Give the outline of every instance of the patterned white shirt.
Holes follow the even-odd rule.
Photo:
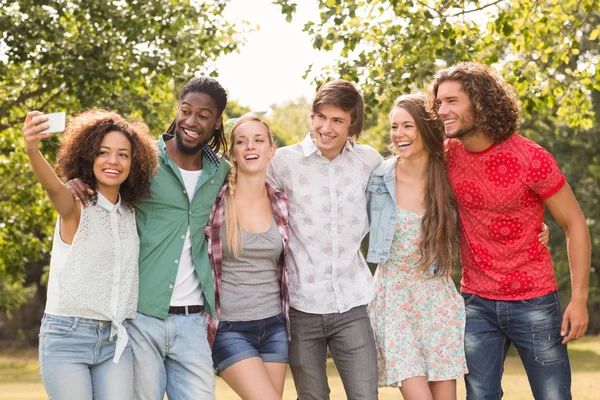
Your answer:
[[[51,258],[47,300],[45,312],[51,315],[85,318],[112,322],[111,339],[115,334],[117,338],[114,360],[117,363],[128,341],[128,334],[122,323],[126,318],[135,318],[137,308],[139,275],[138,270],[139,243],[134,210],[121,203],[113,204],[98,192],[97,204],[82,209],[79,225],[71,246],[62,241],[60,234],[60,216],[57,222],[55,232]]]
[[[339,313],[347,311],[354,307],[368,303],[374,298],[374,287],[372,275],[360,250],[361,241],[368,231],[368,220],[366,204],[366,190],[371,171],[382,162],[382,157],[370,146],[347,143],[341,154],[331,161],[324,157],[313,142],[313,136],[310,132],[302,142],[279,149],[269,166],[268,181],[288,194],[289,204],[289,237],[287,265],[289,282],[290,306],[303,312],[318,314]]]

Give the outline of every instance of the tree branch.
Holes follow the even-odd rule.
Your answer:
[[[597,0],[593,0],[592,4],[590,8],[590,10],[586,15],[582,22],[581,22],[579,26],[581,27],[581,26],[585,25],[585,24],[592,13],[594,9],[595,3],[596,5]]]
[[[417,1],[417,3],[421,4],[424,7],[430,10],[435,12],[440,18],[442,16],[441,12],[437,9],[430,6],[422,1],[418,0]]]
[[[469,10],[464,10],[451,16],[451,17],[455,17],[482,10],[495,5],[499,3],[506,1],[504,0],[497,0],[493,2],[475,9]]]
[[[0,123],[0,132],[9,128],[10,128],[19,123],[21,123],[25,120],[25,116],[21,116],[14,119],[4,124]],[[47,99],[41,106],[37,107],[41,110],[42,110],[52,101],[61,94],[63,93],[63,90],[58,90]]]
[[[7,103],[0,108],[0,119],[4,117],[7,112],[13,107],[23,102],[28,99],[38,96],[47,92],[52,89],[47,87],[45,88],[40,88],[36,90],[27,93],[23,93],[16,99]]]

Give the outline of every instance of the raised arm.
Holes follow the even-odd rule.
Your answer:
[[[25,149],[32,169],[42,186],[46,191],[51,202],[61,217],[66,220],[73,220],[79,218],[79,207],[76,203],[71,193],[57,176],[51,166],[43,156],[39,150],[39,142],[51,135],[38,133],[49,127],[44,122],[48,120],[38,111],[32,111],[27,114],[24,125],[22,129],[25,143]]]
[[[589,319],[586,304],[588,296],[589,277],[591,264],[591,247],[589,233],[584,216],[570,187],[565,183],[561,189],[544,202],[554,218],[565,231],[571,278],[572,294],[571,300],[564,313],[561,329],[561,333],[564,337],[563,343],[579,339],[584,335],[588,327]]]

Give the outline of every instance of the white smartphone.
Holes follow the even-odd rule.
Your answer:
[[[65,130],[66,118],[66,112],[59,112],[55,113],[47,114],[42,115],[49,119],[43,124],[48,124],[49,128],[43,131],[39,132],[39,134],[43,134],[56,133],[62,132]]]

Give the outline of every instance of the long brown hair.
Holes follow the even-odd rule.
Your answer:
[[[394,108],[402,108],[408,112],[414,120],[424,146],[429,154],[429,165],[427,170],[425,192],[425,211],[421,223],[422,239],[419,245],[421,256],[419,270],[426,273],[435,259],[437,259],[437,267],[435,276],[448,275],[452,270],[453,263],[456,256],[458,243],[457,236],[457,219],[455,199],[444,164],[445,153],[444,148],[444,128],[443,123],[428,112],[425,107],[425,95],[405,95],[397,98],[394,104]]]
[[[235,143],[235,133],[239,126],[245,123],[252,121],[262,123],[267,129],[267,134],[270,145],[274,144],[273,134],[267,123],[254,114],[248,113],[239,118],[234,124],[229,135],[229,146],[227,156],[232,165],[227,177],[227,182],[228,186],[225,199],[226,203],[225,211],[226,243],[227,247],[237,258],[241,253],[241,245],[243,241],[243,233],[238,213],[235,204],[234,198],[236,189],[238,166],[234,151]]]

